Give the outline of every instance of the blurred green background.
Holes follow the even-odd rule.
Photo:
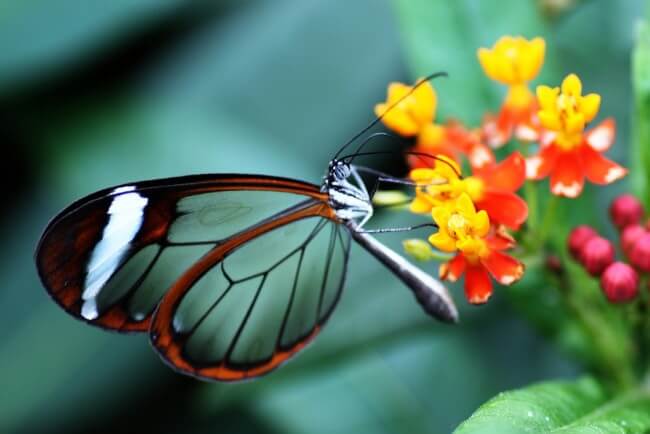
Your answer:
[[[615,115],[619,126],[618,143],[609,155],[626,164],[631,106],[629,58],[642,1],[402,0],[258,0],[232,1],[124,0],[85,2],[78,0],[0,2],[0,136],[5,152],[0,160],[4,203],[0,219],[2,288],[0,292],[0,433],[111,433],[124,432],[191,433],[448,433],[480,404],[500,391],[548,378],[575,377],[581,367],[548,344],[517,315],[498,289],[488,306],[468,308],[458,287],[454,292],[463,320],[456,328],[442,325],[425,316],[408,291],[363,250],[353,246],[347,289],[326,330],[303,354],[270,376],[242,384],[206,384],[174,373],[160,362],[144,336],[122,336],[86,326],[65,314],[46,296],[33,266],[33,249],[47,220],[72,200],[100,188],[133,180],[206,172],[242,172],[289,176],[317,182],[337,147],[371,120],[373,104],[383,99],[390,80],[412,81],[417,76],[440,70],[449,71],[450,78],[437,81],[441,112],[475,124],[485,109],[497,110],[502,89],[483,77],[475,57],[476,47],[491,45],[502,34],[545,35],[549,56],[541,79],[555,86],[569,71],[581,74],[587,90],[603,94],[602,115]],[[604,225],[605,214],[594,216],[625,183],[585,195],[573,217]],[[398,158],[366,162],[398,174],[405,170]],[[404,217],[386,212],[374,219],[373,226],[397,226]],[[398,250],[401,236],[381,238]],[[424,267],[435,274],[435,263]]]

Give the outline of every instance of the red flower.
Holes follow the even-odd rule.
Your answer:
[[[537,96],[541,110],[537,113],[541,123],[548,131],[541,140],[539,153],[527,160],[527,178],[539,180],[549,175],[552,194],[574,198],[582,192],[585,177],[592,182],[598,184],[608,184],[623,177],[628,170],[600,155],[613,144],[615,133],[615,124],[612,118],[607,119],[595,128],[585,133],[583,127],[597,115],[600,103],[600,96],[596,94],[582,95],[582,85],[577,75],[571,74],[562,82],[562,89],[538,85]]]
[[[515,152],[499,163],[494,163],[474,170],[474,177],[481,182],[481,187],[474,191],[470,188],[470,193],[478,209],[486,210],[493,224],[502,224],[514,230],[518,229],[526,220],[528,216],[528,204],[515,193],[525,183],[526,171],[525,159],[519,152]]]
[[[497,235],[490,235],[485,240],[489,251],[484,258],[477,259],[459,252],[454,258],[440,266],[439,273],[440,278],[444,280],[455,281],[465,272],[464,289],[467,300],[473,304],[481,304],[486,303],[493,291],[493,287],[490,276],[499,283],[503,285],[509,285],[520,279],[524,272],[524,265],[514,258],[503,252],[514,245],[513,240]]]

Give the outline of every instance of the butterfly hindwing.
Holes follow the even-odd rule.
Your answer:
[[[151,332],[152,343],[166,362],[184,373],[207,379],[227,381],[254,377],[271,371],[303,348],[319,331],[332,312],[340,296],[346,271],[350,239],[348,229],[334,221],[308,213],[295,213],[282,220],[271,221],[262,226],[257,234],[245,233],[241,238],[217,247],[175,284],[162,301],[154,317]]]

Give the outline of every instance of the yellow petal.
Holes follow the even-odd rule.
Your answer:
[[[544,85],[541,85],[536,87],[536,93],[538,101],[542,110],[552,111],[556,111],[557,99],[560,89],[556,87],[552,88]]]
[[[473,223],[474,234],[479,237],[484,237],[488,234],[490,227],[490,222],[488,214],[485,210],[482,210],[477,213]]]
[[[538,117],[540,122],[543,126],[549,130],[556,131],[561,130],[562,126],[558,115],[552,112],[546,111],[538,111]]]
[[[599,110],[601,98],[599,94],[592,93],[583,97],[580,104],[580,111],[584,114],[585,122],[587,123],[592,121],[595,117]]]
[[[419,124],[410,116],[406,113],[400,110],[399,107],[395,107],[384,114],[382,121],[386,126],[388,128],[405,137],[414,137],[419,131]]]
[[[410,179],[417,183],[427,184],[433,179],[439,177],[434,169],[424,168],[417,168],[410,171],[409,176]]]
[[[464,217],[469,218],[473,218],[476,212],[475,209],[474,204],[471,199],[467,193],[461,193],[456,202],[456,208]]]
[[[428,81],[419,85],[413,93],[414,103],[410,108],[412,114],[418,123],[422,126],[433,122],[435,115],[437,100],[437,96],[432,85]],[[418,79],[419,84],[423,79]]]
[[[545,49],[545,42],[543,38],[537,37],[527,43],[524,50],[525,54],[519,67],[519,72],[520,76],[523,81],[529,81],[535,78],[538,74],[544,61]]]
[[[428,240],[433,246],[440,250],[444,252],[452,252],[456,251],[456,240],[450,237],[446,234],[441,231],[429,236]]]
[[[414,213],[419,214],[429,213],[432,209],[432,203],[420,196],[416,196],[416,198],[411,202],[410,207],[410,211]]]
[[[439,146],[445,139],[446,135],[445,127],[434,123],[429,123],[422,127],[418,136],[417,143],[418,147],[429,148],[435,148]]]
[[[581,133],[584,129],[585,123],[585,119],[583,113],[574,113],[566,118],[566,122],[565,127],[566,132],[570,134]]]
[[[406,85],[402,83],[397,82],[393,82],[388,85],[387,99],[387,103],[390,105],[396,103],[400,99],[405,97],[411,90],[411,86]]]
[[[518,84],[517,78],[512,60],[504,56],[498,58],[496,67],[498,72],[499,77],[499,81],[505,84],[511,85]]]
[[[484,48],[479,48],[477,54],[479,62],[485,73],[489,78],[496,81],[500,81],[498,74],[498,70],[496,66],[495,57],[491,50]]]
[[[572,73],[567,76],[563,81],[561,86],[563,94],[570,96],[580,96],[582,91],[582,84],[580,80],[577,75]]]
[[[442,231],[446,228],[450,215],[450,211],[443,206],[437,207],[432,207],[431,214],[434,221]]]

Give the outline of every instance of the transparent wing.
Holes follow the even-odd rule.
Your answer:
[[[334,218],[325,196],[316,186],[298,181],[273,177],[238,175],[200,175],[141,182],[100,191],[76,202],[63,211],[50,223],[40,241],[36,253],[36,261],[41,279],[51,296],[69,313],[92,324],[120,331],[147,331],[149,327],[152,313],[168,289],[194,264],[206,254],[235,236],[288,213],[308,208],[312,214]]]
[[[153,319],[151,337],[153,345],[167,362],[184,373],[206,379],[229,381],[255,377],[273,370],[300,350],[317,334],[332,312],[341,294],[346,270],[350,240],[347,228],[327,218],[293,215],[281,222],[272,222],[253,234],[217,248],[205,257],[205,261],[187,272],[163,299]]]

